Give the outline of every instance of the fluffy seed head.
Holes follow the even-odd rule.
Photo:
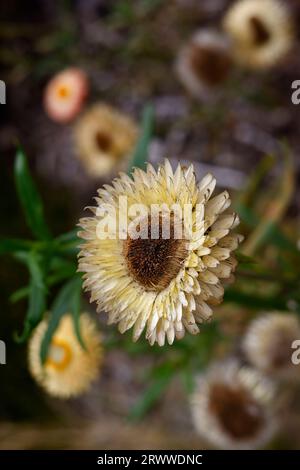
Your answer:
[[[188,253],[184,239],[176,239],[174,234],[173,223],[171,223],[170,238],[163,238],[162,227],[162,217],[160,216],[158,223],[158,234],[157,238],[151,238],[151,223],[152,219],[150,215],[147,219],[148,238],[144,239],[141,238],[133,239],[129,236],[124,244],[124,255],[130,275],[138,283],[147,291],[159,292],[165,289],[178,274],[183,265]]]

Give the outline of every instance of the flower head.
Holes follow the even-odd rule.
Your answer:
[[[273,436],[277,428],[277,421],[274,409],[275,388],[272,382],[253,369],[240,366],[236,360],[232,359],[226,361],[215,363],[205,374],[201,376],[191,401],[193,419],[197,430],[202,437],[207,439],[212,445],[224,449],[253,449],[264,446]]]
[[[92,177],[98,177],[105,176],[121,169],[125,169],[128,164],[129,159],[137,142],[138,130],[134,122],[127,116],[105,104],[96,104],[86,111],[76,124],[74,132],[74,138],[78,155],[87,173]]]
[[[276,0],[239,0],[231,7],[225,16],[224,21],[224,27],[229,36],[232,38],[235,57],[238,62],[242,65],[254,68],[267,68],[276,64],[285,56],[291,47],[293,40],[293,28],[291,16],[286,5],[282,1]]]
[[[55,75],[49,82],[46,87],[44,95],[44,107],[49,117],[55,121],[63,123],[71,122],[80,111],[88,93],[88,82],[86,74],[82,70],[75,68],[69,68]]]
[[[29,346],[29,368],[32,375],[39,384],[50,394],[58,397],[65,398],[82,394],[88,389],[92,381],[97,378],[102,356],[102,350],[100,336],[95,323],[88,314],[82,314],[80,318],[80,329],[86,350],[82,348],[77,339],[74,330],[73,320],[70,314],[65,314],[62,318],[49,346],[47,358],[44,365],[41,363],[40,354],[41,343],[48,326],[48,320],[42,321],[33,333]]]
[[[294,341],[300,339],[300,322],[296,315],[285,313],[273,312],[275,313],[266,314],[254,320],[250,325],[243,341],[243,348],[246,355],[251,364],[264,372],[273,376],[274,378],[295,380],[299,379],[299,371],[297,366],[292,363],[292,345]]]
[[[180,52],[177,64],[177,69],[178,75],[183,84],[191,94],[201,99],[205,99],[215,93],[217,87],[227,79],[232,66],[231,51],[230,52],[229,42],[225,36],[218,32],[208,29],[204,29],[197,32]]]
[[[175,338],[182,338],[186,330],[192,334],[200,332],[197,324],[208,320],[212,314],[211,306],[221,302],[224,290],[223,281],[229,281],[236,266],[236,261],[232,253],[237,247],[242,237],[230,231],[239,223],[236,214],[226,212],[231,202],[226,191],[212,198],[216,180],[209,173],[197,184],[192,165],[186,169],[179,165],[174,173],[167,159],[157,172],[149,163],[146,171],[135,169],[131,178],[124,174],[98,191],[97,207],[92,207],[93,216],[81,219],[79,236],[85,240],[79,256],[79,270],[84,273],[84,287],[91,292],[91,301],[97,301],[97,310],[107,312],[109,324],[118,323],[122,333],[134,326],[133,339],[137,340],[146,327],[146,337],[151,344],[164,345],[166,337],[171,345]],[[103,222],[109,222],[102,237]],[[103,219],[103,208],[110,217]],[[113,222],[117,216],[119,231]]]

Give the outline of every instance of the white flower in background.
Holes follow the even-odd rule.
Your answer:
[[[195,33],[192,37],[182,49],[179,54],[176,67],[178,75],[182,83],[191,94],[200,99],[209,98],[216,95],[216,90],[228,77],[232,67],[232,62],[230,44],[226,36],[216,31],[209,29],[204,29]]]
[[[215,363],[200,377],[191,401],[192,413],[195,426],[199,434],[213,446],[222,449],[254,449],[261,448],[269,442],[276,432],[278,427],[274,404],[274,400],[276,391],[273,383],[257,371],[248,367],[242,367],[234,358],[221,362]]]
[[[97,301],[97,310],[108,312],[108,324],[119,323],[119,331],[123,333],[133,327],[133,340],[137,340],[146,327],[146,337],[152,346],[156,341],[161,347],[167,341],[172,344],[175,337],[179,339],[183,337],[186,330],[192,334],[197,334],[199,330],[198,324],[209,320],[212,314],[211,306],[221,303],[224,291],[223,282],[232,280],[232,275],[237,263],[232,253],[243,237],[230,231],[239,224],[237,214],[226,212],[230,205],[230,200],[227,191],[212,197],[216,182],[214,177],[208,173],[197,185],[192,164],[187,170],[179,166],[174,173],[167,159],[156,171],[149,163],[146,172],[139,169],[134,170],[131,178],[124,174],[98,191],[97,207],[92,207],[93,216],[80,219],[80,225],[83,230],[78,235],[85,240],[79,256],[79,271],[84,272],[84,289],[91,291],[91,301]],[[97,232],[101,218],[97,212],[106,205],[109,211],[128,223],[128,228],[135,217],[129,215],[131,206],[138,203],[142,205],[144,212],[138,222],[146,228],[147,239],[132,237],[129,230],[121,237],[108,231],[108,235],[112,235],[111,239],[100,239]],[[191,217],[187,223],[178,212],[174,213],[172,209],[174,204],[182,210],[182,215],[187,205],[191,210]],[[163,227],[166,217],[171,222],[169,238],[163,236]],[[157,217],[151,213],[154,204],[165,207]],[[119,197],[126,197],[128,211],[119,204]],[[176,232],[181,226],[183,233],[182,237],[177,237]],[[151,233],[157,233],[156,239]]]
[[[224,29],[232,40],[233,44],[233,49],[236,60],[242,65],[252,68],[267,68],[277,64],[290,50],[294,39],[292,18],[288,7],[283,1],[277,0],[240,0],[233,4],[226,14],[223,21]]]
[[[250,324],[243,340],[243,349],[247,358],[251,364],[264,372],[273,376],[279,379],[294,380],[299,380],[299,368],[291,362],[293,353],[292,344],[295,340],[300,340],[300,322],[298,317],[294,314],[274,312],[266,314],[257,318]]]

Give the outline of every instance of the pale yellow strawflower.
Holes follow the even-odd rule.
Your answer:
[[[50,394],[62,398],[67,398],[79,395],[87,391],[93,381],[99,374],[99,369],[102,359],[102,350],[100,334],[95,323],[88,314],[82,314],[80,318],[80,330],[86,349],[85,351],[80,344],[75,334],[73,320],[71,314],[65,314],[62,318],[49,346],[48,355],[45,364],[42,365],[40,357],[40,349],[43,338],[48,326],[48,320],[43,320],[34,331],[30,340],[29,347],[29,370],[36,381],[40,385]]]
[[[74,139],[76,148],[76,152],[84,168],[89,175],[94,178],[104,177],[120,170],[125,170],[133,153],[137,141],[138,133],[138,128],[131,118],[108,105],[101,103],[94,105],[83,114],[76,123],[74,130]]]
[[[196,389],[192,397],[191,404],[192,415],[196,429],[201,436],[216,448],[237,450],[248,449],[256,449],[265,446],[277,432],[278,426],[277,415],[275,405],[276,387],[272,382],[257,371],[245,366],[241,367],[236,359],[227,359],[227,360],[215,363],[199,378]]]
[[[283,59],[290,49],[293,43],[294,36],[292,19],[288,7],[283,0],[239,0],[229,9],[224,18],[223,25],[230,38],[232,39],[235,57],[240,64],[251,68],[267,68],[273,66]]]
[[[174,173],[168,160],[156,170],[148,163],[146,172],[136,168],[131,178],[124,174],[98,191],[97,207],[92,207],[93,216],[81,219],[80,224],[83,230],[78,235],[85,240],[79,256],[79,270],[84,273],[84,287],[91,292],[91,301],[97,301],[97,310],[107,312],[109,324],[118,323],[120,332],[124,332],[133,327],[133,340],[137,340],[146,327],[146,337],[152,346],[156,341],[161,347],[167,341],[172,344],[175,337],[179,339],[183,337],[186,330],[192,334],[197,334],[199,330],[198,324],[209,320],[212,314],[211,306],[221,302],[224,291],[223,283],[231,279],[231,274],[236,266],[236,261],[232,253],[237,247],[242,237],[230,231],[238,224],[237,214],[225,212],[231,204],[227,190],[215,197],[211,197],[216,184],[215,178],[209,173],[197,184],[192,164],[189,168],[184,168],[179,165]],[[99,239],[98,229],[101,218],[97,212],[106,204],[112,214],[115,210],[119,218],[130,222],[129,209],[133,203],[142,203],[146,212],[140,222],[148,225],[152,204],[165,205],[153,225],[159,236],[157,240],[151,235],[146,239],[133,239],[129,231],[121,236],[115,236],[111,239]],[[193,210],[189,228],[180,240],[171,235],[168,240],[162,237],[161,228],[166,217],[171,214],[172,235],[181,224],[187,226],[180,215],[172,215],[172,206],[175,202],[183,212],[188,203]],[[128,212],[123,206],[119,207],[119,196],[127,198]]]
[[[292,359],[293,350],[292,346],[295,340],[300,340],[300,322],[297,315],[286,313],[275,312],[263,315],[257,318],[250,324],[243,340],[243,347],[245,354],[252,365],[275,378],[289,380],[299,380],[299,366],[293,364]]]

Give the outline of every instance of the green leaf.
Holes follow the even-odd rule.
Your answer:
[[[250,206],[253,202],[258,193],[258,188],[263,179],[268,173],[275,164],[277,159],[272,155],[265,155],[260,161],[249,178],[245,190],[243,190],[238,198],[238,204],[244,206]]]
[[[146,105],[143,112],[141,134],[139,139],[129,167],[129,174],[131,171],[131,169],[135,167],[140,168],[144,168],[146,162],[148,158],[148,148],[153,134],[154,122],[154,111],[152,105]]]
[[[245,255],[239,251],[238,250],[235,254],[235,256],[240,265],[250,267],[257,264],[257,261],[252,257]]]
[[[44,213],[42,201],[30,174],[26,158],[22,150],[18,149],[16,156],[14,172],[15,172],[15,182],[20,202],[22,206],[27,223],[32,232],[36,238],[44,240],[50,240],[50,234],[44,218]]]
[[[53,257],[50,264],[50,271],[54,271],[45,278],[45,284],[49,287],[71,278],[76,274],[77,266],[76,264],[61,258],[57,258]],[[10,302],[15,303],[29,296],[30,291],[29,286],[25,286],[15,291],[10,297]],[[16,259],[20,260],[20,251],[14,255]]]
[[[295,188],[295,168],[294,161],[288,148],[286,148],[283,157],[283,169],[274,190],[275,191],[271,200],[269,200],[259,223],[245,241],[242,249],[244,254],[251,255],[258,251],[267,241],[271,239],[275,228],[285,214],[293,196]]]
[[[77,270],[77,264],[74,259],[74,261],[55,256],[52,256],[49,265],[49,275],[47,278],[47,285],[53,285],[65,279],[69,278],[69,279],[73,278],[76,274]]]
[[[72,278],[76,273],[76,269],[72,266],[68,267],[66,265],[66,267],[50,275],[46,278],[47,285],[52,286],[56,284],[60,283],[65,280]]]
[[[56,241],[59,243],[63,244],[68,243],[75,243],[80,242],[80,239],[78,237],[77,232],[78,234],[78,229],[75,229],[71,231],[63,234],[57,237],[55,240]]]
[[[14,253],[20,251],[24,251],[29,250],[32,246],[32,242],[25,240],[20,239],[16,239],[10,238],[12,239],[1,239],[0,242],[0,255],[8,253]]]
[[[132,408],[129,415],[129,420],[133,421],[137,421],[141,419],[154,405],[159,399],[169,384],[175,372],[174,365],[175,364],[167,363],[154,370],[154,374],[153,380],[151,384],[146,390],[142,396]]]
[[[250,208],[239,202],[234,205],[235,209],[239,215],[240,218],[242,222],[243,222],[248,226],[252,228],[255,228],[259,221],[259,219],[257,215]]]
[[[300,256],[300,253],[295,243],[288,238],[280,229],[277,224],[272,223],[268,225],[268,230],[266,230],[263,240],[264,243],[268,242],[278,247],[292,252],[296,255]],[[260,223],[261,219],[249,208],[241,204],[236,205],[236,209],[242,221],[249,227],[254,228]]]
[[[78,229],[75,229],[71,231],[63,234],[59,236],[55,239],[55,242],[58,248],[58,251],[64,255],[77,255],[79,251],[79,246],[82,240],[78,237]]]
[[[77,278],[74,287],[73,295],[71,299],[71,311],[73,319],[74,324],[74,328],[77,339],[83,349],[86,349],[80,330],[80,323],[81,303],[82,281],[80,278]]]
[[[225,290],[224,298],[224,302],[233,302],[238,304],[243,305],[250,309],[273,310],[284,310],[287,308],[285,299],[272,296],[265,296],[248,294],[238,290],[231,288]]]
[[[187,365],[186,366],[186,367],[182,369],[181,374],[182,381],[187,393],[190,395],[194,390],[195,388],[195,374],[192,368]]]
[[[10,301],[11,303],[15,303],[25,298],[29,295],[30,291],[29,285],[19,289],[14,292],[10,297]]]
[[[49,346],[53,336],[63,315],[68,312],[73,314],[73,318],[76,318],[77,324],[75,330],[80,343],[83,344],[80,334],[79,329],[80,298],[81,288],[81,279],[77,276],[68,282],[62,287],[52,305],[48,326],[42,341],[40,355],[42,364],[45,363]]]
[[[23,332],[20,336],[16,334],[16,339],[18,342],[22,342],[26,341],[33,330],[41,320],[45,312],[46,306],[46,296],[47,290],[44,281],[44,275],[41,267],[39,258],[35,252],[25,253],[19,254],[19,259],[23,258],[23,260],[27,265],[30,273],[29,294],[29,301],[28,308],[25,320]]]

